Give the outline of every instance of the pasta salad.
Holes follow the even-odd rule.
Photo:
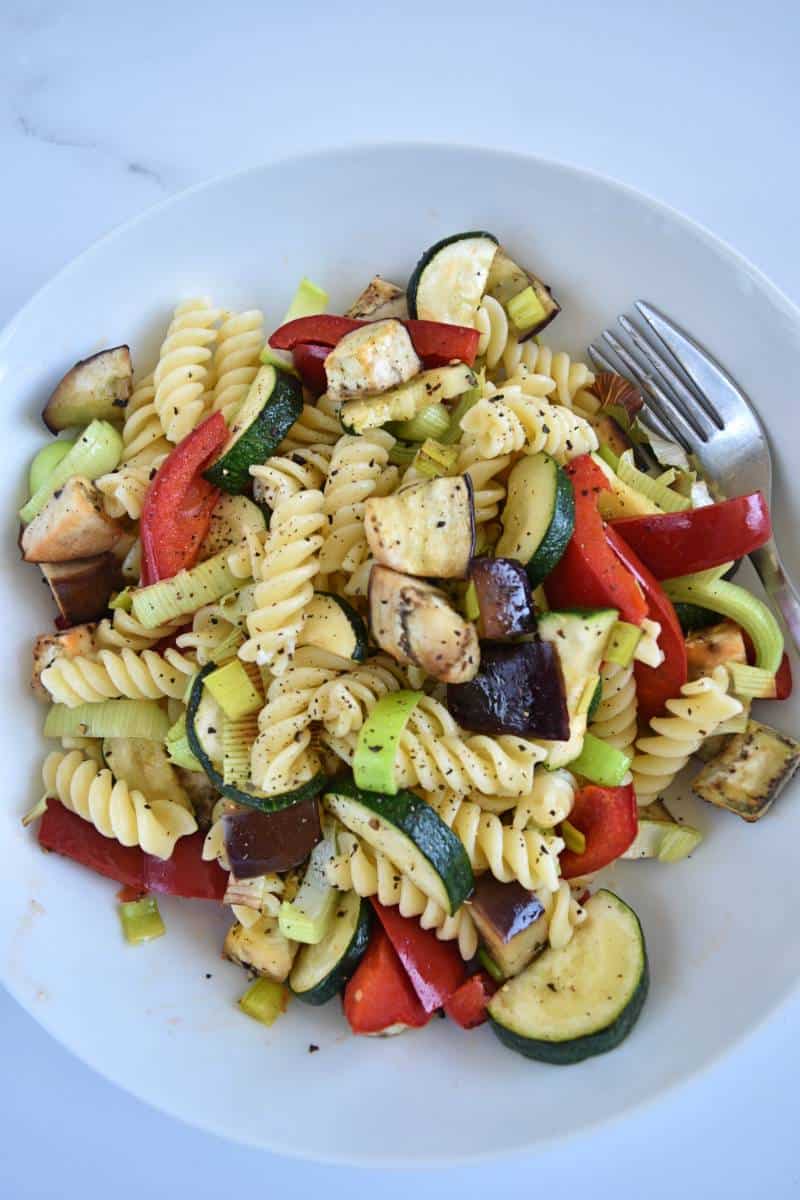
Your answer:
[[[550,288],[485,231],[450,236],[425,251],[404,288],[376,275],[344,315],[328,315],[325,291],[303,279],[282,325],[267,338],[260,310],[232,313],[195,298],[176,307],[156,362],[135,373],[129,346],[115,346],[76,363],[57,384],[42,413],[52,438],[33,459],[19,540],[24,561],[38,565],[57,605],[56,629],[35,639],[32,689],[46,706],[43,796],[25,816],[42,845],[118,883],[123,936],[137,944],[165,933],[156,897],[168,894],[230,905],[233,920],[223,952],[251,974],[240,1008],[268,1026],[293,1002],[321,1005],[338,997],[354,1034],[386,1035],[424,1026],[439,1011],[466,1030],[487,1023],[503,1044],[531,1059],[564,1065],[616,1047],[634,1028],[649,989],[646,943],[637,915],[598,875],[619,858],[673,864],[697,850],[702,834],[673,815],[662,797],[690,760],[703,759],[694,794],[751,822],[762,818],[800,762],[800,743],[750,716],[751,701],[785,699],[792,683],[779,625],[763,601],[730,578],[739,560],[770,537],[770,516],[763,496],[714,497],[688,458],[649,423],[644,397],[628,379],[552,350],[542,336],[561,310]]]

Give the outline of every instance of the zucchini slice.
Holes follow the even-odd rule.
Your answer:
[[[336,781],[334,790],[325,794],[324,804],[347,828],[386,856],[427,895],[452,916],[472,892],[474,885],[472,868],[462,843],[430,805],[410,791],[399,791],[396,796],[364,791],[349,781]]]
[[[339,418],[344,430],[352,434],[359,434],[392,421],[410,421],[432,404],[449,400],[461,395],[476,386],[476,377],[470,368],[464,364],[456,364],[423,371],[399,386],[375,395],[345,401],[341,406]]]
[[[263,463],[274,452],[302,411],[302,389],[300,381],[286,371],[278,371],[270,365],[260,368],[232,425],[230,438],[215,461],[204,472],[205,478],[225,492],[236,494],[249,490],[251,482],[250,465]]]
[[[520,459],[509,475],[506,501],[502,516],[503,531],[496,548],[496,556],[515,559],[525,565],[532,588],[538,586],[555,567],[564,553],[574,530],[574,495],[570,479],[556,461],[544,452]]]
[[[322,771],[309,781],[290,791],[272,796],[266,796],[253,787],[246,789],[225,782],[221,773],[217,770],[212,754],[219,753],[219,763],[223,756],[220,736],[219,751],[217,751],[215,738],[217,726],[213,724],[214,734],[207,728],[201,734],[202,714],[201,705],[206,694],[204,686],[205,676],[216,669],[213,663],[203,668],[195,678],[189,696],[186,713],[186,735],[190,750],[202,767],[210,782],[218,793],[243,805],[265,812],[276,812],[312,798],[321,792],[328,780]],[[219,732],[221,736],[222,721],[220,712]]]
[[[298,646],[313,646],[337,655],[342,658],[360,662],[365,659],[367,652],[367,631],[364,621],[352,606],[342,598],[332,593],[317,592],[306,610],[298,641]]]
[[[530,966],[500,989],[487,1007],[492,1028],[502,1043],[526,1057],[557,1065],[568,1065],[614,1049],[629,1035],[640,1014],[647,994],[649,981],[647,954],[641,926],[635,912],[616,895],[601,889],[586,902],[587,922],[576,928],[569,944],[560,950],[546,949]]]
[[[295,961],[288,981],[290,989],[299,1000],[314,1006],[322,1005],[339,993],[358,965],[368,945],[371,925],[371,909],[369,903],[352,891],[339,897],[328,932],[320,943],[302,947]]]
[[[497,240],[492,234],[482,231],[472,231],[449,236],[426,250],[417,264],[408,283],[407,294],[410,317],[473,327],[477,310],[486,287],[489,274],[498,246]]]

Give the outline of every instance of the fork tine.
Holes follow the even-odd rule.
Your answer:
[[[653,331],[657,335],[697,390],[698,398],[707,414],[721,430],[726,425],[721,415],[711,400],[709,396],[722,397],[735,407],[743,403],[751,409],[749,400],[735,382],[715,359],[701,349],[699,345],[680,330],[660,312],[645,302],[636,300],[635,307]]]
[[[620,315],[617,320],[630,339],[634,347],[654,370],[665,391],[669,392],[683,417],[703,441],[707,441],[711,431],[702,421],[695,398],[683,382],[678,377],[668,363],[658,354],[641,333],[625,315]]]
[[[611,362],[602,353],[593,343],[588,350],[589,356],[594,366],[601,372],[609,372],[613,374],[618,374],[617,370]]]
[[[610,331],[606,330],[602,336],[627,369],[628,373],[640,387],[645,394],[649,407],[653,410],[663,426],[667,429],[669,437],[677,442],[685,451],[692,453],[699,439],[694,431],[651,374],[643,369],[627,349]]]

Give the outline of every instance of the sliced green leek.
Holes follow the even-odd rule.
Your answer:
[[[189,569],[179,572],[173,577],[133,591],[132,611],[135,618],[146,628],[153,628],[194,612],[200,607],[214,602],[234,591],[242,582],[231,571],[228,565],[229,551],[224,551]]]
[[[466,619],[472,621],[477,621],[480,617],[480,609],[476,587],[474,581],[470,581],[465,590],[463,598],[463,613]]]
[[[461,395],[452,411],[448,430],[439,436],[438,440],[445,444],[452,444],[458,442],[462,435],[461,422],[463,418],[481,398],[485,381],[485,369],[476,373],[477,381],[476,385]]]
[[[108,606],[112,610],[120,610],[126,613],[130,613],[132,608],[132,596],[133,588],[126,587],[111,599]]]
[[[586,839],[585,834],[567,820],[561,822],[561,835],[568,850],[578,854],[583,854],[586,849]]]
[[[249,783],[251,770],[251,750],[258,734],[258,715],[253,712],[236,719],[225,718],[222,733],[223,761],[223,780],[225,784],[243,788]]]
[[[621,784],[630,767],[631,758],[616,748],[600,740],[591,733],[586,733],[580,755],[568,764],[570,770],[601,786],[615,787]]]
[[[284,323],[304,317],[322,314],[326,311],[329,299],[327,292],[308,278],[303,277],[299,283],[284,318]]]
[[[674,491],[663,483],[636,469],[633,459],[633,452],[630,448],[620,456],[617,472],[623,482],[639,491],[665,512],[673,512],[682,511],[691,507],[690,500]]]
[[[607,645],[604,652],[604,658],[608,662],[627,667],[633,659],[637,647],[642,636],[642,628],[623,621],[617,621],[612,628]]]
[[[759,699],[765,699],[774,698],[776,694],[776,681],[775,674],[758,667],[736,662],[728,662],[727,667],[731,682],[731,691],[740,697]]]
[[[234,659],[205,676],[204,685],[213,696],[227,717],[232,721],[258,711],[263,706],[263,694],[250,678],[239,658]]]
[[[399,439],[412,442],[424,442],[430,438],[438,438],[447,431],[450,425],[450,414],[446,406],[440,403],[432,403],[410,420],[391,423],[389,427],[391,433]]]
[[[187,770],[202,771],[202,766],[190,749],[186,729],[186,718],[184,712],[168,730],[165,740],[165,748],[169,759],[171,763]]]
[[[72,476],[80,475],[92,480],[115,469],[122,455],[123,445],[120,433],[107,421],[93,420],[68,452],[52,470],[19,513],[21,521],[27,524],[40,512],[55,491]]]
[[[238,1001],[239,1008],[251,1018],[270,1027],[287,1008],[289,992],[282,983],[266,978],[260,978],[251,985]]]
[[[397,795],[399,787],[395,779],[395,761],[400,738],[411,714],[424,693],[406,690],[400,690],[381,698],[362,726],[357,741],[353,764],[353,773],[356,786],[365,790]]]
[[[501,983],[505,982],[505,976],[502,970],[486,949],[484,946],[480,946],[477,953],[478,960],[486,971],[495,982]]]
[[[706,608],[727,617],[748,633],[754,645],[756,657],[755,666],[774,675],[777,671],[783,654],[784,640],[776,619],[766,605],[742,587],[721,579],[708,582],[706,572],[665,581],[662,586],[670,599]]]
[[[44,724],[44,736],[49,737],[77,736],[84,737],[119,737],[142,738],[164,742],[169,730],[170,722],[166,712],[156,700],[114,699],[99,703],[89,703],[71,707],[61,704],[55,704],[50,708]]]
[[[121,903],[118,907],[120,919],[125,940],[132,945],[150,941],[162,936],[167,932],[158,907],[156,897],[146,896],[139,900],[127,903]]]
[[[209,661],[215,664],[220,664],[225,662],[235,656],[239,648],[245,640],[245,636],[242,630],[238,628],[234,628],[215,648],[208,653]]]
[[[457,446],[444,445],[429,438],[423,444],[414,458],[413,465],[417,472],[427,478],[433,478],[450,475],[457,464],[459,454]]]
[[[394,444],[389,452],[389,461],[398,466],[408,466],[412,462],[416,455],[418,450],[418,446],[403,443],[398,441]]]
[[[547,314],[544,306],[533,287],[529,286],[507,301],[506,310],[509,318],[513,323],[518,332],[523,333],[541,323]]]
[[[29,491],[32,496],[44,485],[61,461],[75,444],[73,440],[57,440],[48,442],[34,457],[29,467]]]
[[[619,457],[606,443],[600,443],[597,453],[615,473],[618,473],[619,463]]]

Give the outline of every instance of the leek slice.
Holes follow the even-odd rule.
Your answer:
[[[425,693],[406,690],[400,690],[381,698],[364,723],[359,732],[353,763],[353,775],[357,787],[366,790],[396,795],[399,787],[395,779],[395,761],[400,738],[410,715]]]
[[[63,440],[49,441],[34,457],[29,467],[29,491],[32,496],[43,486],[64,457],[75,445],[74,440]]]
[[[633,459],[633,451],[628,449],[620,456],[617,472],[623,482],[639,491],[665,512],[683,511],[691,507],[690,499],[674,491],[660,480],[647,475],[636,468]]]
[[[20,520],[26,525],[40,512],[55,491],[72,476],[80,475],[92,480],[115,469],[122,457],[123,445],[121,434],[107,421],[93,420],[68,452],[51,471],[39,488],[19,512]]]
[[[286,1009],[288,1001],[288,990],[279,982],[266,978],[260,978],[249,987],[238,1002],[239,1008],[248,1016],[266,1026],[271,1026],[275,1021]]]
[[[776,681],[774,673],[762,669],[756,666],[750,666],[743,663],[731,662],[726,665],[731,679],[731,691],[740,697],[759,699],[770,699],[776,696]]]
[[[568,820],[564,820],[561,824],[561,835],[568,850],[578,854],[583,854],[586,849],[586,836]]]
[[[99,703],[89,703],[70,708],[62,704],[54,704],[49,710],[44,727],[44,736],[49,737],[77,736],[84,737],[128,737],[164,741],[169,730],[169,716],[156,700],[114,699]]]
[[[424,442],[430,438],[435,439],[446,433],[450,426],[450,412],[442,403],[432,403],[414,417],[407,421],[390,423],[389,430],[393,435],[403,440],[413,442]]]
[[[332,918],[338,892],[326,878],[325,866],[337,852],[333,823],[328,821],[324,824],[325,836],[312,850],[304,878],[294,900],[281,902],[278,921],[279,929],[288,939],[315,946],[325,937]]]
[[[119,904],[118,910],[125,940],[130,944],[138,944],[150,941],[162,936],[167,932],[158,907],[156,897],[147,896],[137,901]]]
[[[623,621],[617,621],[612,628],[604,654],[605,661],[626,667],[631,663],[642,636],[642,628]]]
[[[231,571],[228,564],[229,551],[222,552],[187,570],[181,570],[174,577],[134,590],[132,597],[132,609],[134,617],[147,629],[168,623],[181,616],[193,613],[200,607],[215,602],[240,587],[243,583]]]
[[[248,675],[243,665],[238,658],[234,659],[205,676],[204,685],[213,696],[227,717],[232,721],[258,711],[263,706],[263,695]]]

